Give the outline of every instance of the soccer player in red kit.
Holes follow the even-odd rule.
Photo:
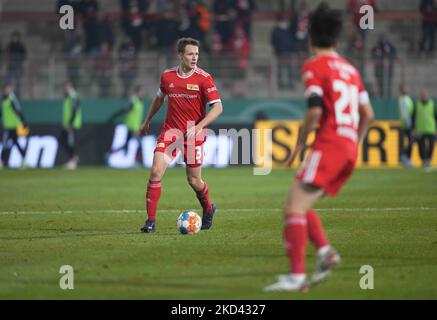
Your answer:
[[[161,133],[158,138],[146,194],[147,202],[146,206],[148,218],[141,231],[147,233],[156,232],[156,213],[161,191],[161,181],[170,162],[176,155],[178,149],[182,151],[186,165],[186,173],[188,182],[195,192],[203,210],[202,229],[207,230],[211,228],[214,214],[216,210],[215,204],[211,202],[207,183],[202,180],[201,169],[203,158],[203,148],[205,140],[204,129],[222,113],[222,103],[212,76],[197,66],[200,44],[197,40],[189,38],[180,38],[177,44],[177,51],[180,62],[178,67],[166,70],[162,73],[159,90],[153,100],[148,114],[141,128],[143,134],[147,133],[153,117],[160,110],[166,96],[168,100],[168,107],[166,119]],[[208,112],[206,106],[211,107]]]
[[[363,85],[358,71],[334,50],[342,28],[342,16],[340,11],[331,9],[326,3],[322,3],[310,16],[310,44],[314,57],[305,63],[302,74],[308,105],[302,128],[299,133],[297,145],[288,159],[288,165],[291,166],[297,156],[303,151],[309,133],[317,128],[316,137],[311,152],[298,171],[295,182],[290,190],[285,209],[284,241],[287,254],[290,260],[290,274],[278,277],[278,282],[265,288],[266,292],[277,291],[304,291],[325,279],[340,260],[338,253],[330,246],[319,216],[313,208],[316,202],[325,195],[335,196],[346,182],[354,170],[359,145],[374,117],[368,94]],[[317,260],[314,272],[310,280],[306,279],[305,255],[308,238],[317,250]]]

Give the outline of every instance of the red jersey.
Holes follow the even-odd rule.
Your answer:
[[[316,135],[315,146],[328,143],[346,147],[350,150],[356,150],[358,141],[359,111],[359,106],[365,104],[369,103],[369,96],[362,83],[361,77],[356,68],[338,54],[333,52],[310,59],[304,64],[302,73],[305,86],[305,95],[308,97],[315,94],[321,97],[323,101],[324,112],[319,124],[319,128]]]
[[[179,74],[177,67],[163,71],[161,76],[160,87],[157,94],[161,97],[167,96],[168,100],[168,107],[167,114],[163,129],[165,131],[172,129],[177,129],[185,133],[187,129],[188,122],[193,122],[197,124],[206,116],[206,106],[221,101],[215,84],[210,74],[198,67],[193,70],[191,74],[185,77]]]

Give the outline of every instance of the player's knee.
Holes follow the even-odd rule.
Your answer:
[[[164,172],[162,169],[158,168],[152,168],[150,176],[150,180],[154,181],[158,181],[162,180],[162,179]]]
[[[305,215],[309,208],[307,208],[300,206],[287,205],[284,209],[284,212],[285,216],[290,215]]]
[[[187,180],[190,186],[195,187],[197,187],[202,184],[202,179],[200,177],[194,176],[189,176],[191,175],[187,176]]]

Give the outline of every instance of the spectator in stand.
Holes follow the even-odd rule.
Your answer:
[[[353,18],[353,23],[359,32],[359,33],[363,40],[363,41],[365,45],[366,39],[366,34],[368,30],[366,29],[362,29],[360,26],[360,22],[363,17],[366,14],[360,13],[360,9],[364,6],[371,6],[374,10],[376,12],[378,11],[377,6],[377,1],[375,0],[349,0],[347,4],[347,8],[346,9],[348,13],[352,14]]]
[[[159,32],[159,22],[162,15],[167,14],[172,14],[174,11],[174,4],[180,1],[158,0],[148,0],[146,4],[146,9],[144,15],[145,43],[148,47],[153,48],[158,45],[159,38],[157,38],[157,32]],[[173,48],[170,50],[173,51]]]
[[[234,28],[234,24],[235,12],[233,8],[232,0],[214,0],[213,7],[215,26],[215,30],[220,37],[222,46],[226,47],[229,40],[232,36]]]
[[[171,65],[174,55],[174,46],[176,42],[179,37],[179,30],[178,32],[179,25],[179,21],[174,17],[170,11],[165,11],[159,19],[157,23],[156,33],[157,45],[159,52],[160,57],[164,57],[165,66]]]
[[[282,13],[277,16],[277,24],[273,30],[271,34],[271,43],[273,47],[275,54],[277,62],[277,77],[278,85],[280,89],[289,88],[293,88],[292,65],[293,61],[294,45],[294,38],[292,34],[286,19]],[[284,82],[284,74],[286,79]]]
[[[103,43],[100,50],[99,54],[95,57],[95,70],[100,92],[99,96],[104,98],[109,97],[110,89],[111,91],[111,86],[113,67],[112,54],[107,43]]]
[[[128,6],[126,7],[126,11],[123,11],[123,15],[122,26],[124,31],[127,36],[131,38],[137,52],[141,50],[143,43],[143,35],[144,19],[143,15],[144,11],[143,7],[138,2],[130,1]]]
[[[306,0],[301,0],[298,5],[298,9],[293,8],[293,13],[291,16],[290,29],[295,41],[295,51],[297,52],[299,59],[298,65],[301,65],[306,58],[307,60],[308,50],[308,34],[309,12],[309,8]]]
[[[64,55],[66,60],[66,65],[68,77],[72,83],[74,87],[78,87],[80,78],[80,73],[81,61],[83,50],[80,38],[79,36],[75,35],[71,41],[65,43],[64,51]]]
[[[221,80],[226,77],[229,71],[229,65],[227,56],[228,52],[225,50],[228,48],[223,46],[220,34],[218,32],[214,32],[211,36],[211,50],[210,48],[211,57],[209,61],[209,68],[211,73],[215,74],[216,78]],[[226,80],[224,84],[220,83],[220,87],[226,87],[227,82]]]
[[[199,40],[203,47],[203,51],[208,52],[210,51],[209,46],[206,40],[206,34],[210,28],[210,18],[209,13],[207,8],[201,0],[188,0],[186,4],[186,10],[188,17],[189,21],[188,28],[184,31],[183,36]]]
[[[58,0],[56,6],[56,14],[59,14],[59,11],[62,6],[67,5],[71,6],[75,12],[78,8],[78,5],[80,1],[76,0]]]
[[[211,54],[212,54],[214,58],[219,57],[220,57],[225,47],[223,45],[221,37],[219,33],[218,32],[214,32],[211,37]]]
[[[122,95],[125,99],[129,95],[132,86],[137,76],[137,55],[134,44],[128,36],[120,45],[118,53],[119,65],[119,75],[122,85],[123,90]]]
[[[68,55],[71,50],[76,44],[76,39],[78,38],[76,29],[71,30],[60,30],[59,37],[54,41],[62,41],[63,45],[63,52],[68,65]],[[72,6],[74,14],[75,22],[79,20],[78,17],[79,7],[78,9],[79,0],[58,0],[56,4],[55,10],[55,14],[61,16],[60,12],[60,8],[65,5]],[[67,68],[67,74],[68,72],[68,66]]]
[[[256,4],[254,0],[233,0],[233,6],[236,11],[236,21],[240,24],[242,25],[243,29],[250,40],[251,40],[252,34],[252,15],[253,13],[256,9]]]
[[[430,55],[434,54],[435,50],[435,46],[437,30],[437,0],[421,0],[420,7],[420,11],[422,15],[422,37],[420,42],[419,53],[421,54],[427,50]],[[428,44],[428,49],[425,48]]]
[[[350,31],[351,33],[349,37],[348,46],[348,57],[352,64],[357,68],[361,75],[364,82],[365,82],[365,50],[363,38],[362,38],[357,29],[353,28]]]
[[[93,56],[99,52],[100,40],[100,34],[98,18],[99,5],[96,0],[81,0],[78,4],[77,9],[82,19],[83,28],[85,37],[85,46],[84,50],[86,54]]]
[[[234,36],[230,38],[227,51],[229,55],[230,60],[236,64],[235,66],[231,66],[233,74],[232,79],[236,79],[234,90],[235,95],[240,96],[244,96],[247,94],[246,81],[246,74],[249,67],[250,60],[251,46],[251,42],[244,29],[243,25],[237,25],[236,30],[235,28]]]
[[[27,51],[25,46],[21,40],[21,34],[18,32],[13,32],[9,43],[6,48],[5,52],[6,56],[7,68],[6,81],[14,85],[15,89],[15,93],[17,97],[20,97],[21,89],[21,80],[23,73],[23,65],[27,57]]]
[[[392,93],[392,83],[395,65],[397,58],[397,51],[393,44],[389,41],[385,34],[381,34],[377,43],[372,50],[372,57],[374,65],[375,75],[377,81],[379,92],[380,97],[391,97]]]
[[[111,51],[112,51],[113,47],[114,47],[115,39],[114,30],[110,15],[107,13],[100,18],[99,19],[99,43],[107,43]]]
[[[139,11],[144,12],[146,11],[148,7],[148,2],[149,4],[150,0],[121,0],[120,2],[120,6],[123,13],[129,13],[130,11],[131,6],[136,6],[141,10]]]

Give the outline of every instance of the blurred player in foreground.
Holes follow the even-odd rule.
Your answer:
[[[20,103],[14,92],[14,86],[11,84],[6,84],[3,91],[2,104],[1,103],[0,115],[2,119],[3,134],[2,141],[2,148],[0,160],[0,168],[8,164],[9,155],[14,145],[16,146],[23,159],[23,168],[25,165],[25,159],[26,147],[23,148],[18,141],[19,136],[25,136],[28,134],[29,130],[27,123],[22,112]]]
[[[285,220],[284,237],[286,250],[290,260],[290,274],[278,277],[278,282],[265,288],[266,292],[283,291],[304,291],[324,280],[339,262],[341,258],[330,245],[318,215],[313,209],[316,202],[325,195],[335,196],[353,172],[357,156],[357,149],[374,117],[368,94],[363,86],[360,74],[352,65],[337,53],[335,48],[342,29],[342,16],[340,11],[331,9],[328,4],[322,3],[310,16],[310,44],[314,57],[308,60],[303,67],[303,78],[305,85],[305,94],[308,99],[308,110],[305,116],[303,126],[299,133],[297,145],[287,162],[290,167],[295,159],[304,149],[309,133],[318,127],[315,140],[311,152],[297,173],[296,180],[290,190],[285,209]],[[305,256],[308,238],[317,250],[317,261],[314,273],[308,282],[306,274]]]
[[[203,149],[206,138],[204,129],[222,113],[222,105],[219,94],[213,79],[209,74],[197,66],[200,44],[197,40],[189,38],[178,39],[177,48],[178,56],[180,61],[179,66],[164,71],[161,76],[160,86],[156,96],[153,100],[148,114],[142,126],[142,133],[147,134],[151,121],[163,104],[166,96],[168,100],[168,107],[166,119],[155,149],[152,168],[147,188],[147,210],[148,218],[141,231],[147,233],[156,232],[156,212],[161,193],[161,181],[166,170],[171,161],[176,155],[178,148],[183,154],[186,165],[186,173],[188,182],[195,192],[203,210],[202,229],[206,230],[211,228],[216,206],[211,201],[207,183],[203,181],[201,174],[201,168],[203,160]],[[207,113],[206,106],[211,107]]]

